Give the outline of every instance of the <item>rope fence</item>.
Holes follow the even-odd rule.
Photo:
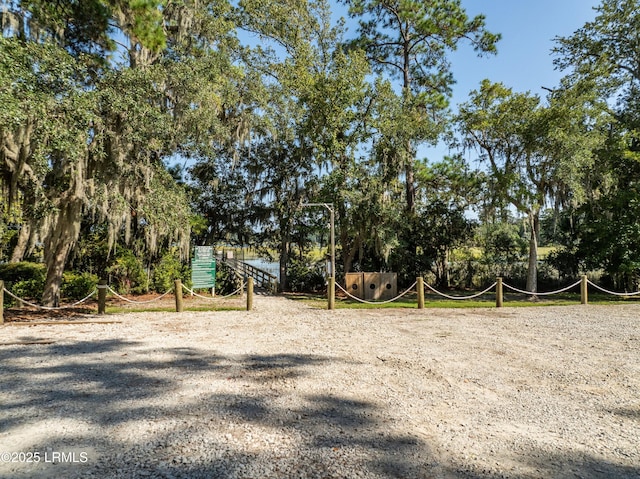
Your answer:
[[[625,297],[635,296],[640,295],[640,291],[635,292],[631,293],[623,293],[610,291],[599,286],[589,280],[586,281],[591,285],[602,292],[616,296]]]
[[[231,297],[236,295],[240,293],[246,288],[247,282],[243,282],[241,286],[233,292],[227,295],[221,296],[217,296],[209,297],[201,295],[197,293],[183,284],[182,286],[184,290],[192,295],[205,300],[214,301]]]
[[[472,300],[487,294],[495,290],[496,307],[502,307],[504,298],[503,290],[508,289],[516,293],[522,294],[533,297],[542,296],[549,296],[564,293],[580,286],[581,304],[588,304],[588,284],[604,293],[621,297],[630,297],[640,295],[640,291],[631,293],[627,292],[623,293],[611,291],[599,286],[588,279],[586,275],[579,280],[563,288],[554,291],[542,292],[536,292],[524,290],[502,282],[502,277],[482,291],[468,296],[454,296],[439,291],[430,285],[424,282],[421,276],[407,290],[395,297],[384,301],[368,301],[353,295],[336,282],[338,288],[350,298],[358,302],[371,305],[386,304],[396,301],[412,291],[417,284],[415,291],[418,296],[417,302],[419,310],[424,308],[424,296],[425,290],[431,291],[432,293],[450,300]]]
[[[388,300],[380,301],[372,301],[364,300],[360,298],[354,296],[347,291],[338,283],[336,283],[339,289],[345,293],[351,298],[359,302],[366,304],[373,304],[371,305],[379,304],[383,304],[390,303],[397,300],[401,298],[411,291],[418,282],[414,282],[409,288],[399,295],[394,298]]]
[[[424,283],[425,287],[426,287],[434,293],[438,295],[446,298],[452,300],[465,300],[474,299],[483,295],[492,290],[497,284],[497,282],[495,282],[483,291],[473,295],[467,296],[452,296],[438,291],[426,283]]]
[[[2,288],[3,292],[7,294],[11,297],[23,304],[39,309],[48,311],[61,310],[73,308],[87,301],[98,291],[94,287],[94,289],[89,295],[82,299],[72,304],[56,307],[51,307],[39,305],[28,301],[24,299],[17,296],[3,286]]]
[[[584,280],[580,280],[575,283],[571,285],[556,291],[546,292],[534,292],[523,290],[517,288],[504,283],[503,284],[504,287],[514,291],[518,293],[529,295],[542,296],[548,296],[562,293],[568,291],[577,286],[581,284]]]
[[[337,287],[350,298],[358,302],[370,305],[381,305],[391,303],[400,299],[412,291],[417,293],[418,309],[424,308],[424,295],[426,290],[450,300],[469,300],[477,298],[490,292],[495,289],[496,308],[503,307],[503,288],[509,289],[514,292],[531,296],[549,296],[564,293],[580,285],[581,304],[588,304],[588,286],[592,287],[603,293],[619,297],[632,297],[640,295],[640,291],[632,292],[617,292],[606,289],[589,280],[587,276],[583,276],[580,280],[570,285],[555,291],[543,292],[535,292],[523,290],[502,282],[502,277],[482,291],[468,296],[454,296],[441,292],[424,282],[423,278],[419,277],[412,285],[400,294],[393,298],[380,301],[371,301],[360,298],[353,295],[336,282]],[[246,287],[247,297],[247,311],[251,311],[253,307],[253,278],[249,277],[237,290],[228,295],[209,298],[199,294],[182,284],[180,280],[176,280],[174,287],[157,297],[149,300],[139,301],[132,300],[121,295],[106,284],[106,281],[102,282],[89,294],[84,298],[72,304],[54,307],[39,305],[19,297],[4,287],[4,281],[0,280],[0,324],[4,323],[4,293],[23,304],[40,310],[53,311],[73,308],[85,303],[98,292],[98,314],[105,314],[106,293],[109,292],[121,300],[134,304],[147,304],[159,301],[174,291],[177,312],[183,312],[182,294],[183,289],[194,296],[208,300],[216,300],[228,298],[242,292]],[[329,288],[328,297],[334,296],[333,289]]]
[[[157,297],[149,300],[141,301],[137,301],[129,299],[121,295],[114,290],[108,285],[98,285],[98,288],[105,289],[111,293],[118,298],[129,303],[134,304],[147,304],[161,300],[163,298],[170,293],[174,291],[174,288],[170,288],[168,291]]]
[[[31,302],[18,296],[9,290],[4,285],[4,281],[0,280],[0,324],[4,324],[4,293],[18,301],[18,305],[26,305],[38,309],[48,311],[64,310],[74,308],[84,303],[97,293],[98,295],[98,314],[105,314],[106,310],[106,297],[108,292],[117,298],[131,304],[148,304],[159,301],[171,293],[175,292],[176,312],[183,312],[183,300],[182,293],[183,289],[197,297],[209,300],[219,300],[228,298],[242,292],[246,287],[247,295],[247,310],[253,310],[253,279],[251,277],[232,293],[228,295],[209,298],[196,293],[191,289],[182,284],[181,280],[175,280],[175,286],[164,293],[150,300],[138,301],[130,299],[120,294],[103,281],[88,295],[84,298],[71,304],[56,307],[44,306]]]

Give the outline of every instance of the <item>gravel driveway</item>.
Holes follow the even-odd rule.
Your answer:
[[[0,478],[390,478],[640,478],[640,305],[443,310],[318,310],[284,298],[256,297],[254,311],[119,314],[106,316],[108,323],[0,327]]]

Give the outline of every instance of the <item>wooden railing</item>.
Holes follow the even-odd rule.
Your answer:
[[[252,277],[256,285],[270,290],[276,292],[278,285],[276,276],[268,272],[246,263],[239,260],[222,256],[223,257],[218,257],[218,262],[221,262],[233,269],[243,278]]]

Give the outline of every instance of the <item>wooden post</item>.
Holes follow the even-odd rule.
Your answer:
[[[496,307],[499,308],[503,307],[503,279],[504,278],[498,277],[496,283]]]
[[[330,310],[334,310],[335,308],[335,280],[334,276],[330,276],[328,282],[328,309]]]
[[[417,280],[417,286],[416,284],[417,289],[418,309],[424,309],[424,282],[423,277],[418,277]]]
[[[253,309],[253,298],[254,286],[253,277],[249,277],[247,280],[247,311],[252,311]]]
[[[582,277],[581,286],[581,304],[585,305],[588,304],[588,279],[587,275],[583,275]]]
[[[99,280],[98,287],[98,315],[104,315],[106,311],[106,307],[107,285],[107,280]]]
[[[4,281],[0,279],[0,324],[4,324],[4,314],[3,312],[4,308]]]
[[[184,307],[183,306],[183,297],[182,284],[180,279],[176,279],[174,282],[175,294],[176,312],[183,312]]]

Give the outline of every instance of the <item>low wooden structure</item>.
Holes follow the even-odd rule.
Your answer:
[[[387,300],[396,297],[398,293],[397,286],[397,273],[360,272],[362,273],[346,273],[345,278],[345,289],[351,294],[359,299],[368,300]]]

